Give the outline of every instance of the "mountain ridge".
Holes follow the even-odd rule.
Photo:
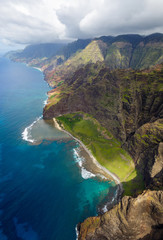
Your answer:
[[[143,36],[136,34],[132,34],[120,35],[115,37],[111,36],[103,36],[98,38],[90,39],[78,39],[78,40],[68,44],[40,44],[28,46],[22,51],[18,53],[13,53],[7,54],[12,60],[26,62],[32,66],[41,66],[47,64],[46,68],[55,69],[58,65],[62,65],[62,68],[64,68],[64,63],[75,55],[78,61],[83,50],[83,57],[86,51],[84,51],[92,42],[97,41],[101,42],[105,45],[105,49],[102,54],[105,62],[111,69],[118,68],[127,68],[131,67],[135,69],[141,69],[150,67],[163,61],[163,45],[162,47],[163,39],[163,34],[158,33],[147,36]],[[59,57],[62,61],[56,62]],[[88,60],[85,64],[90,62]],[[97,57],[99,56],[97,53]]]

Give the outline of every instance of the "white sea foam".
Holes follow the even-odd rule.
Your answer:
[[[107,212],[108,211],[107,206],[108,205],[104,205],[104,207],[102,209],[103,213]]]
[[[35,141],[36,140],[32,139],[31,132],[31,130],[35,123],[43,117],[41,116],[37,118],[32,124],[25,128],[22,134],[22,139],[29,142],[34,143]]]
[[[41,68],[35,67],[33,67],[33,68],[38,70],[42,72],[43,72]]]
[[[112,197],[112,198],[109,202],[109,204],[113,203],[115,201],[117,201],[118,193],[119,189],[117,189],[115,193],[114,197]],[[104,212],[102,213],[104,213],[108,211],[108,207],[107,209],[108,204],[106,204],[106,206],[105,204],[101,210]],[[115,204],[116,203],[114,203],[114,204]]]
[[[46,100],[43,101],[43,107],[47,104],[48,100],[48,94],[46,94],[46,98],[47,96]]]
[[[47,103],[48,99],[47,98],[44,102],[43,100],[43,105],[44,107]]]
[[[76,240],[78,240],[79,233],[77,228],[77,224],[75,228],[76,236]]]
[[[75,148],[77,149],[73,149],[74,153],[73,155],[74,155],[75,160],[78,164],[81,169],[81,174],[84,179],[92,178],[97,176],[101,178],[102,179],[108,180],[107,179],[107,178],[101,174],[98,174],[96,175],[87,170],[83,167],[83,163],[85,162],[85,158],[79,155],[79,150],[80,152],[79,148]]]
[[[85,158],[80,156],[79,153],[79,149],[77,148],[75,149],[73,149],[74,154],[73,155],[75,160],[78,164],[81,169],[81,175],[83,179],[86,179],[95,177],[96,175],[87,170],[83,167],[83,163],[85,162]]]
[[[96,176],[96,175],[88,171],[84,168],[82,166],[81,170],[81,174],[84,179],[92,178]]]
[[[116,199],[117,195],[117,190],[115,195],[111,200],[110,202],[109,200],[109,204],[113,203]],[[109,205],[108,204],[104,205],[104,207],[102,209],[103,213],[107,212],[108,210],[107,206]]]

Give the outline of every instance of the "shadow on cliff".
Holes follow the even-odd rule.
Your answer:
[[[121,188],[121,186],[120,185],[110,186],[109,189],[108,195],[105,197],[98,207],[97,212],[101,215],[105,210],[106,205],[108,210],[109,210],[113,208],[121,199],[124,196],[129,196],[136,197],[143,192],[144,189],[145,191],[145,186],[142,175],[137,171],[136,172],[136,177],[130,180],[131,181],[122,182],[123,187],[124,191],[122,193]]]
[[[152,230],[151,230],[150,234],[148,234],[144,237],[138,240],[162,240],[163,238],[163,224],[159,224],[161,225],[152,226]]]
[[[124,189],[123,196],[125,195],[129,196],[136,197],[137,195],[142,193],[146,186],[145,183],[143,176],[137,169],[136,172],[136,176],[130,180],[128,181],[123,181],[122,184]]]

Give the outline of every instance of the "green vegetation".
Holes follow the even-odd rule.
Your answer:
[[[80,51],[78,51],[64,63],[62,67],[64,70],[65,71],[73,71],[77,69],[77,68],[90,62],[95,63],[98,61],[102,62],[104,59],[102,52],[102,48],[99,42],[97,41],[92,41],[84,50]]]
[[[77,113],[69,114],[58,117],[57,118],[60,124],[62,124],[67,131],[68,131],[74,136],[81,140],[88,148],[92,153],[99,163],[113,173],[117,175],[124,184],[125,194],[129,195],[133,194],[133,190],[140,191],[144,189],[142,182],[142,178],[140,173],[138,177],[132,159],[129,155],[125,150],[121,148],[120,142],[115,139],[110,132],[100,125],[98,121],[93,118],[90,115],[79,112]],[[134,189],[133,187],[134,184]]]
[[[47,105],[44,109],[44,118],[49,119],[68,112],[77,112],[79,113],[65,115],[58,118],[65,128],[84,143],[89,148],[100,164],[104,166],[119,177],[125,188],[125,194],[130,195],[134,193],[140,193],[144,188],[143,179],[148,186],[148,181],[151,171],[154,155],[151,149],[155,149],[161,140],[160,134],[160,127],[151,129],[153,120],[161,117],[163,70],[163,63],[153,67],[152,65],[163,61],[162,44],[162,38],[160,41],[150,42],[151,38],[145,38],[137,36],[129,36],[131,37],[109,38],[103,38],[91,41],[85,48],[78,48],[78,51],[74,51],[68,59],[63,59],[63,61],[59,66],[54,64],[45,71],[46,77],[52,85],[56,87]],[[138,68],[151,67],[151,69],[142,70],[124,69],[123,68],[131,67]],[[131,158],[125,150],[121,148],[121,143],[134,159],[136,166],[136,170]],[[82,111],[90,114],[89,116],[78,111]],[[98,121],[106,128],[102,128],[97,121]],[[108,131],[112,132],[113,136]],[[119,143],[116,139],[119,139]]]
[[[65,59],[67,59],[75,53],[80,50],[84,49],[91,41],[91,39],[78,39],[78,40],[68,44],[68,45],[65,46],[61,49],[60,49],[59,53],[64,56]]]
[[[107,49],[107,53],[105,58],[105,62],[113,69],[118,68],[129,68],[131,55],[132,49],[132,45],[130,43],[122,42],[115,42]]]
[[[150,67],[163,62],[163,34],[154,34],[144,37],[139,35],[129,34],[127,35],[121,35],[116,37],[106,36],[94,39],[80,39],[71,43],[67,44],[55,44],[51,43],[30,45],[25,48],[24,50],[18,51],[9,52],[6,56],[16,61],[25,62],[34,66],[43,67],[44,65],[44,70],[51,71],[54,67],[58,72],[60,74],[66,74],[72,71],[73,73],[79,67],[84,64],[91,62],[95,63],[96,61],[105,62],[111,69],[120,68],[127,68],[131,67],[135,69],[142,69]]]
[[[45,107],[47,111],[51,106],[52,106],[58,102],[59,102],[61,98],[60,94],[60,90],[61,91],[59,87],[52,93],[51,94],[48,99],[48,102]]]
[[[132,194],[130,193],[134,193],[139,194],[143,192],[141,191],[145,189],[145,185],[143,179],[143,177],[136,169],[134,170],[133,171],[125,180],[125,182],[123,182],[123,186],[125,190],[125,193],[124,194],[129,196],[130,195]]]
[[[161,63],[163,59],[162,60],[163,52],[163,48],[162,43],[149,43],[146,45],[138,45],[135,49],[133,53],[133,55],[131,63],[131,67],[137,69],[144,69],[150,67],[154,65],[159,64]]]

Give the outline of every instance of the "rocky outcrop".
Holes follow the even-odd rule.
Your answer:
[[[163,235],[163,191],[145,191],[144,193],[135,198],[125,196],[113,209],[98,217],[94,217],[86,219],[83,223],[79,224],[79,240],[121,240],[148,240],[161,240]]]
[[[126,146],[125,146],[134,158],[137,169],[143,174],[145,182],[146,182],[146,186],[150,187],[151,189],[163,189],[163,181],[161,181],[162,176],[161,176],[160,172],[162,171],[163,163],[162,149],[163,133],[163,119],[159,119],[153,122],[149,122],[144,124],[139,128],[136,130],[134,134],[130,137],[126,143]],[[157,181],[152,180],[157,177]],[[160,182],[159,188],[158,188],[158,184],[159,180]],[[151,182],[153,182],[152,186]]]
[[[151,169],[151,175],[150,182],[148,187],[151,189],[162,189],[163,191],[163,142],[160,142],[158,148],[158,154],[156,154],[154,159],[155,159],[154,163]]]

